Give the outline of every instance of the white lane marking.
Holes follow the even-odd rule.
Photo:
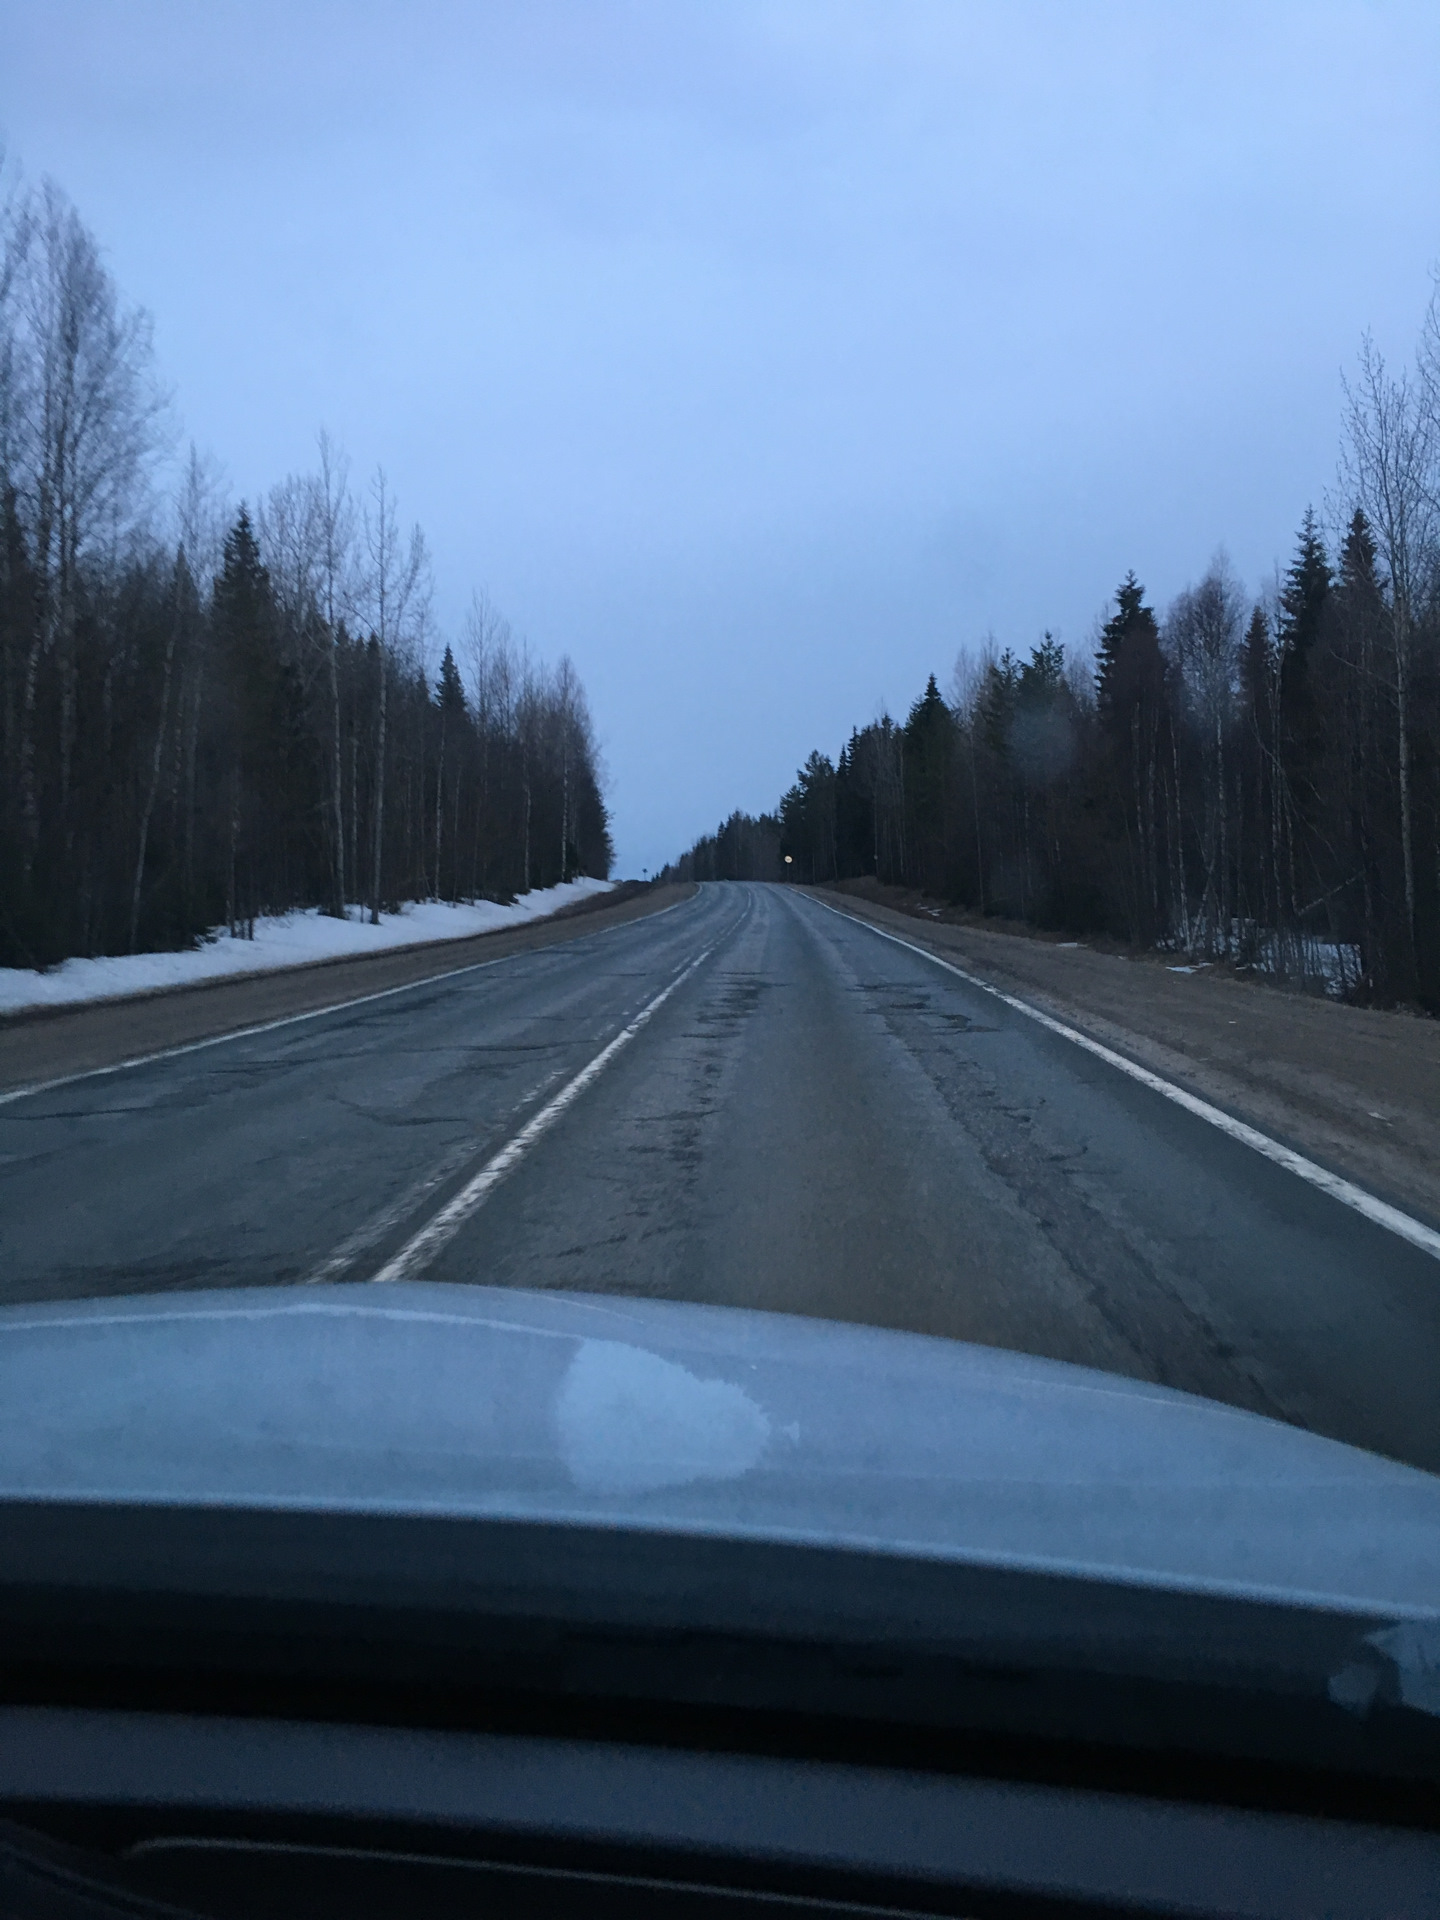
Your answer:
[[[105,1076],[187,1055],[219,1045],[259,1035],[387,998],[425,985],[434,984],[502,963],[498,959],[478,963],[396,987],[202,1039],[0,1093],[0,1105],[48,1092],[87,1080]]]
[[[670,982],[576,1075],[379,1271],[372,1276],[372,1284],[408,1280],[421,1272],[545,1132],[640,1031],[667,1000],[715,949],[706,948]]]
[[[113,1063],[0,1092],[0,1106],[85,1081],[188,1055],[208,1048],[253,1037],[444,982],[528,956],[531,952],[548,950],[541,947],[504,955],[335,1003]],[[641,919],[654,921],[688,902],[680,900]],[[598,934],[619,931],[638,922],[629,920],[617,926],[593,930]],[[397,948],[389,951],[402,954],[407,949]]]
[[[1201,1119],[1433,1257],[1440,1260],[1440,1233],[1240,1120],[1013,995],[1007,993],[928,950],[823,901],[812,899],[812,903],[924,958],[1078,1046]]]
[[[473,1138],[453,1149],[394,1200],[345,1238],[331,1255],[304,1277],[301,1285],[319,1285],[334,1282],[376,1244],[408,1218],[419,1212],[432,1193],[476,1155]],[[528,1091],[516,1105],[523,1111],[561,1075],[558,1067]]]

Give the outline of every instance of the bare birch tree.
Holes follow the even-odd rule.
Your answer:
[[[1174,602],[1166,623],[1166,638],[1179,668],[1199,740],[1202,775],[1200,845],[1204,882],[1201,905],[1193,936],[1208,951],[1230,952],[1233,900],[1230,879],[1230,793],[1226,746],[1233,720],[1239,673],[1239,654],[1245,609],[1243,596],[1222,551],[1197,586],[1185,590]]]
[[[1411,734],[1412,643],[1424,571],[1431,559],[1437,523],[1435,483],[1436,423],[1421,391],[1403,374],[1393,377],[1369,334],[1363,339],[1356,379],[1345,382],[1346,432],[1340,468],[1349,496],[1361,507],[1374,533],[1388,585],[1393,700],[1399,788],[1400,833],[1406,913],[1413,959],[1418,965],[1418,939],[1413,807],[1413,746]],[[1422,356],[1422,367],[1434,368],[1434,358]]]
[[[18,312],[20,286],[28,261],[34,226],[33,204],[7,176],[5,151],[0,147],[0,177],[5,181],[0,197],[0,489],[18,484],[21,461],[21,429],[25,411],[24,382],[29,369],[18,335]]]
[[[184,628],[194,624],[195,593],[183,547],[177,553],[171,584],[171,605],[163,657],[162,685],[147,787],[140,818],[136,865],[131,895],[128,951],[133,954],[136,948],[150,830],[160,786],[165,738],[170,723],[171,695],[177,651]]]
[[[346,911],[345,841],[343,811],[342,737],[338,662],[340,625],[352,611],[356,512],[348,487],[349,460],[323,428],[318,437],[319,469],[315,482],[315,499],[320,541],[320,588],[324,627],[330,710],[331,811],[334,848],[334,912],[343,918]],[[350,875],[351,882],[358,885],[358,876]]]
[[[464,647],[472,691],[472,706],[478,738],[478,786],[471,860],[471,898],[484,891],[488,883],[488,851],[491,839],[492,759],[500,742],[508,741],[513,731],[516,677],[510,626],[485,594],[476,590],[466,617]]]
[[[569,655],[561,657],[553,679],[552,696],[554,701],[561,775],[560,878],[562,883],[570,878],[571,812],[571,761],[577,759],[575,735],[580,726],[583,697],[575,667]]]
[[[16,404],[14,478],[22,500],[39,592],[22,693],[19,748],[21,799],[28,860],[37,848],[39,823],[35,775],[36,696],[41,659],[53,651],[60,657],[59,821],[65,825],[76,717],[74,625],[78,567],[105,542],[115,544],[133,528],[145,507],[144,484],[149,458],[158,450],[164,399],[152,375],[150,321],[140,309],[122,310],[94,239],[60,188],[47,181],[29,210],[27,240],[15,294],[19,325],[11,331],[11,392]]]
[[[378,926],[381,908],[385,820],[388,693],[391,657],[422,628],[428,608],[428,560],[423,533],[417,524],[412,529],[407,543],[402,545],[393,497],[383,468],[378,468],[371,489],[371,502],[364,515],[364,542],[369,565],[365,585],[365,604],[377,648],[378,670],[370,921]]]
[[[201,453],[191,441],[174,509],[178,548],[184,553],[201,602],[208,602],[213,581],[219,569],[230,508],[227,486],[217,462]],[[178,804],[183,793],[184,816],[182,864],[187,903],[194,892],[199,727],[205,700],[208,664],[208,623],[197,619],[184,663],[179,698],[182,720],[176,731],[175,797]]]

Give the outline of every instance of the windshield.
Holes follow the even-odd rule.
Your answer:
[[[92,0],[9,0],[0,29],[0,1420],[0,1490],[9,1498],[505,1515],[901,1555],[1330,1607],[1430,1627],[1440,1594],[1440,337],[1434,9],[862,6],[115,9]],[[1348,1711],[1381,1683],[1324,1643]]]

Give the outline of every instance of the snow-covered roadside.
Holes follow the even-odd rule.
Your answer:
[[[611,882],[586,878],[523,895],[508,907],[485,901],[472,905],[419,902],[383,917],[379,927],[369,925],[357,906],[345,922],[310,910],[255,921],[255,940],[233,939],[223,931],[195,950],[65,961],[49,972],[0,968],[0,1014],[137,993],[228,975],[281,969],[312,961],[454,938],[524,924],[611,887]]]

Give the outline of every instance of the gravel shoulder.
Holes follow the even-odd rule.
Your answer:
[[[816,896],[962,964],[979,978],[1022,997],[1355,1181],[1431,1225],[1440,1226],[1440,1022],[1402,1012],[1375,1011],[1282,991],[1215,971],[1173,972],[1160,961],[940,919],[900,891],[855,882],[841,889],[815,888]]]
[[[568,941],[652,914],[685,899],[695,891],[693,884],[640,886],[617,901],[614,894],[600,894],[525,926],[240,976],[203,981],[114,1000],[30,1010],[0,1020],[0,1091],[117,1065],[131,1059],[303,1013],[318,1011],[455,970]]]

